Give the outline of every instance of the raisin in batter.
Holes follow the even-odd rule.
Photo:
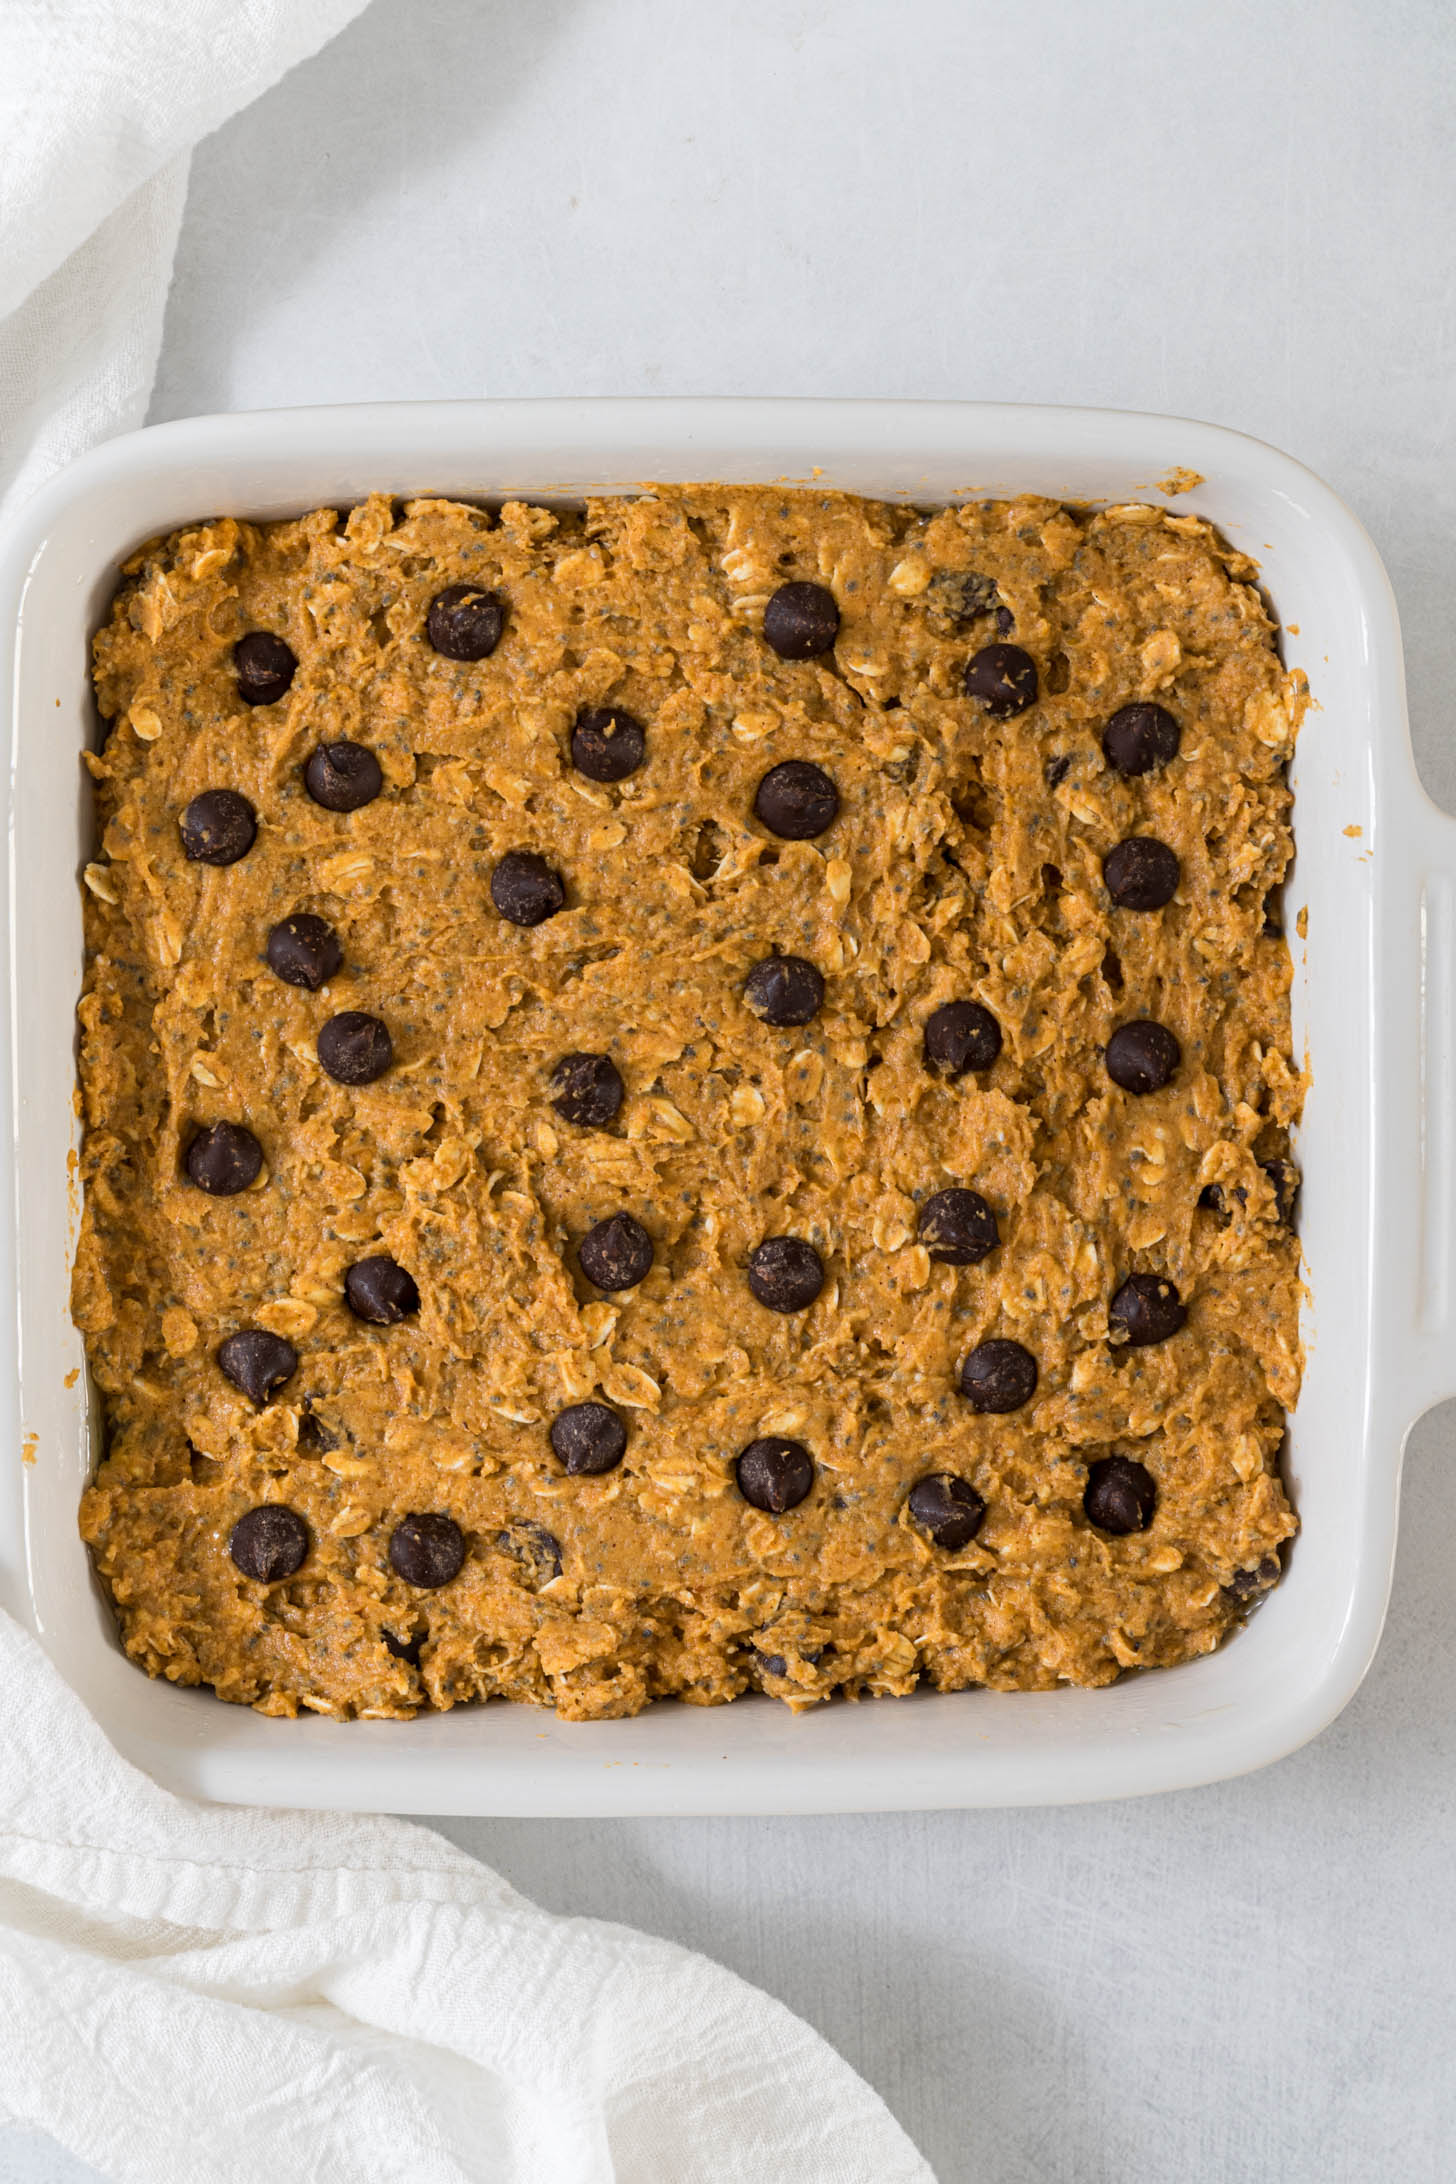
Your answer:
[[[82,1057],[86,1201],[74,1301],[104,1405],[108,1449],[81,1515],[130,1654],[149,1671],[275,1712],[387,1717],[494,1695],[612,1717],[662,1695],[715,1704],[756,1686],[798,1706],[831,1694],[1093,1683],[1212,1650],[1272,1579],[1293,1524],[1277,1461],[1300,1370],[1288,1130],[1300,1103],[1276,896],[1290,851],[1287,768],[1304,693],[1282,670],[1249,564],[1198,519],[1135,505],[1087,514],[1034,498],[928,514],[825,493],[706,486],[592,501],[583,513],[384,500],[260,527],[221,520],[148,546],[132,560],[94,659],[106,744],[91,760],[103,838],[89,881]]]

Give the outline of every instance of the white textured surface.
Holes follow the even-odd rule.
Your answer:
[[[1033,0],[1017,8],[955,0],[741,0],[732,8],[611,0],[520,7],[469,0],[379,0],[360,23],[197,153],[154,415],[362,396],[587,392],[819,392],[1049,399],[1183,410],[1263,434],[1311,463],[1356,505],[1388,561],[1405,617],[1416,746],[1428,786],[1456,809],[1456,465],[1451,454],[1456,355],[1456,132],[1448,98],[1456,24],[1443,0],[1272,7],[1235,0]],[[1143,1804],[1052,1813],[803,1822],[452,1823],[447,1831],[547,1907],[624,1919],[707,1949],[808,2016],[886,2096],[948,2184],[1224,2184],[1445,2184],[1456,2132],[1449,2031],[1456,2004],[1456,1720],[1456,1411],[1448,1406],[1415,1433],[1393,1615],[1378,1665],[1346,1716],[1311,1749],[1249,1781]],[[91,2174],[28,2137],[0,2135],[0,2184],[66,2184]]]

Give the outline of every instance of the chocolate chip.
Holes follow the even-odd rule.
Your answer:
[[[805,760],[788,760],[770,769],[760,781],[753,806],[757,818],[775,835],[788,840],[806,840],[820,836],[833,824],[841,805],[836,785],[821,768]]]
[[[437,1589],[456,1577],[465,1559],[465,1538],[458,1524],[450,1516],[436,1513],[413,1513],[405,1516],[390,1536],[388,1552],[391,1567],[406,1582],[415,1587]]]
[[[1007,636],[1015,629],[1015,618],[1011,608],[1000,604],[995,611],[995,623],[999,636]],[[1066,686],[1064,681],[1061,686],[1064,690]],[[1064,657],[1058,654],[1057,658]]]
[[[763,1021],[775,1027],[800,1026],[812,1020],[823,1004],[826,983],[815,965],[800,957],[775,955],[757,962],[750,970],[743,989],[746,1006]]]
[[[563,909],[567,893],[561,876],[538,853],[514,850],[506,853],[495,866],[490,879],[490,897],[501,916],[517,926],[533,928]]]
[[[1103,861],[1103,877],[1108,892],[1117,907],[1141,911],[1153,911],[1170,902],[1179,884],[1181,869],[1177,854],[1158,838],[1137,836],[1122,840]]]
[[[934,572],[924,595],[927,619],[944,633],[951,634],[969,627],[976,619],[1000,610],[998,587],[994,578],[971,571],[944,569]]]
[[[620,1463],[627,1447],[627,1430],[618,1415],[604,1403],[590,1401],[571,1405],[559,1413],[551,1426],[549,1436],[552,1448],[569,1476],[596,1476],[610,1471]]]
[[[1275,1160],[1258,1164],[1269,1179],[1275,1198],[1275,1213],[1282,1223],[1291,1226],[1294,1206],[1301,1180],[1299,1172],[1286,1162]],[[1246,1208],[1248,1203],[1248,1187],[1243,1184],[1233,1185],[1229,1191],[1215,1182],[1201,1189],[1197,1203],[1199,1207],[1227,1218],[1231,1212],[1229,1198],[1235,1200],[1240,1208]]]
[[[584,1128],[603,1128],[615,1118],[623,1101],[625,1089],[620,1073],[608,1056],[589,1053],[571,1053],[558,1063],[550,1081],[549,1093],[552,1105],[565,1121]]]
[[[1109,1309],[1109,1333],[1122,1337],[1129,1347],[1150,1346],[1164,1342],[1180,1331],[1186,1322],[1187,1313],[1175,1285],[1167,1279],[1148,1273],[1134,1273],[1126,1278],[1113,1296]]]
[[[1055,789],[1067,776],[1071,768],[1072,761],[1070,755],[1060,754],[1047,759],[1044,769],[1044,778],[1049,789]]]
[[[807,1645],[795,1648],[790,1654],[779,1652],[765,1652],[756,1646],[749,1647],[763,1675],[775,1678],[784,1678],[788,1673],[790,1659],[813,1668],[822,1661],[828,1648],[822,1645]]]
[[[642,725],[631,714],[616,708],[593,708],[579,714],[571,735],[571,757],[576,770],[596,783],[613,783],[623,780],[640,768],[645,758],[645,734]]]
[[[1037,1386],[1038,1368],[1035,1358],[1024,1346],[1013,1340],[996,1337],[973,1348],[962,1363],[959,1379],[960,1390],[978,1413],[1007,1414],[1024,1406],[1031,1398]]]
[[[1016,716],[1035,703],[1038,695],[1038,676],[1035,661],[1022,648],[1003,642],[996,642],[983,648],[971,657],[964,672],[964,689],[968,697],[979,702],[993,719],[1006,719]]]
[[[1179,1068],[1182,1057],[1181,1048],[1174,1034],[1163,1025],[1152,1020],[1136,1019],[1118,1027],[1109,1038],[1105,1052],[1105,1066],[1114,1083],[1128,1092],[1141,1096],[1157,1091],[1169,1083]]]
[[[745,1500],[759,1510],[781,1515],[804,1502],[814,1483],[814,1463],[807,1449],[797,1440],[769,1436],[751,1442],[736,1459],[735,1470],[738,1487]]]
[[[358,1011],[344,1011],[332,1017],[321,1027],[317,1039],[317,1053],[320,1064],[333,1080],[348,1087],[373,1083],[389,1069],[393,1060],[392,1040],[386,1025],[377,1017]]]
[[[908,1507],[911,1518],[928,1533],[934,1544],[950,1552],[957,1552],[968,1546],[980,1530],[986,1514],[985,1500],[969,1482],[956,1475],[940,1473],[927,1475],[912,1488],[908,1497]]]
[[[276,634],[256,630],[247,634],[232,647],[239,696],[245,703],[254,706],[276,703],[291,687],[298,665],[297,658],[290,646]]]
[[[1279,1578],[1281,1570],[1277,1557],[1270,1555],[1262,1557],[1258,1565],[1235,1571],[1225,1589],[1243,1601],[1271,1587]]]
[[[291,1577],[301,1567],[309,1552],[309,1532],[303,1519],[290,1507],[280,1503],[257,1506],[242,1516],[233,1526],[228,1542],[230,1557],[244,1575],[259,1582],[270,1583]]]
[[[397,1324],[420,1310],[419,1291],[413,1277],[389,1255],[376,1255],[350,1265],[345,1277],[345,1295],[347,1304],[356,1317],[372,1324],[384,1326]]]
[[[1300,1173],[1292,1164],[1280,1158],[1259,1163],[1262,1171],[1268,1179],[1274,1194],[1276,1215],[1283,1225],[1292,1226],[1295,1206],[1301,1183]]]
[[[310,756],[304,770],[305,786],[314,803],[333,812],[346,813],[362,808],[380,795],[383,785],[382,770],[373,752],[358,743],[342,740],[319,745]]]
[[[297,1441],[300,1448],[315,1454],[331,1453],[341,1445],[341,1438],[310,1407],[312,1398],[305,1398],[303,1410],[298,1423]]]
[[[475,584],[459,584],[447,587],[433,598],[426,617],[426,632],[429,643],[438,654],[456,661],[474,662],[490,655],[499,643],[505,624],[505,603],[497,593]]]
[[[924,1032],[923,1057],[925,1069],[954,1081],[970,1073],[991,1068],[1001,1051],[1003,1042],[1000,1026],[993,1014],[980,1003],[969,1000],[952,1000],[937,1007],[927,1019]]]
[[[976,1264],[996,1248],[1000,1240],[997,1220],[987,1201],[973,1189],[954,1187],[934,1193],[919,1210],[918,1235],[933,1260],[956,1265]]]
[[[779,587],[768,600],[763,617],[763,637],[781,659],[801,661],[823,655],[834,647],[840,624],[839,609],[831,591],[815,583],[798,580]]]
[[[266,944],[266,961],[277,976],[289,985],[315,991],[330,980],[342,966],[342,947],[332,927],[322,918],[310,913],[296,913],[271,927]]]
[[[286,1339],[267,1330],[257,1328],[241,1330],[226,1338],[217,1351],[217,1361],[224,1375],[259,1407],[265,1405],[274,1391],[291,1379],[298,1366],[298,1352]]]
[[[244,857],[254,844],[257,829],[255,808],[240,794],[227,788],[204,791],[190,801],[178,822],[187,860],[219,867],[230,865]]]
[[[582,1273],[597,1287],[610,1292],[634,1287],[644,1279],[652,1266],[654,1253],[652,1241],[646,1229],[631,1214],[620,1212],[593,1226],[581,1242],[578,1255]]]
[[[748,1256],[748,1285],[757,1302],[778,1313],[789,1314],[806,1310],[818,1297],[824,1284],[824,1268],[819,1253],[808,1241],[788,1235],[765,1239]]]
[[[532,1590],[540,1590],[560,1576],[562,1571],[562,1552],[559,1540],[536,1521],[521,1519],[496,1534],[496,1545],[521,1565]]]
[[[1090,1463],[1083,1505],[1090,1523],[1102,1531],[1119,1536],[1146,1530],[1153,1517],[1157,1496],[1156,1483],[1147,1468],[1139,1462],[1116,1454]]]
[[[226,1122],[221,1122],[200,1130],[189,1142],[185,1163],[188,1176],[195,1185],[212,1196],[231,1196],[247,1189],[260,1173],[263,1163],[263,1152],[258,1140],[246,1128]]]
[[[1108,764],[1124,776],[1134,777],[1149,773],[1169,762],[1178,752],[1182,733],[1178,721],[1163,706],[1149,702],[1137,702],[1121,708],[1109,719],[1101,742]]]

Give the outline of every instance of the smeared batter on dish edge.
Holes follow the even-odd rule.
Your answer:
[[[714,1704],[756,1686],[797,1705],[842,1692],[1093,1684],[1212,1650],[1272,1579],[1293,1524],[1277,1461],[1301,1368],[1287,1132],[1300,1102],[1277,893],[1291,851],[1286,773],[1305,693],[1282,669],[1252,568],[1198,519],[1138,505],[1084,513],[1034,498],[928,514],[826,493],[700,486],[590,502],[584,513],[383,500],[261,527],[220,520],[141,550],[94,648],[105,747],[91,758],[103,843],[88,880],[82,1055],[85,1209],[73,1297],[104,1406],[108,1448],[81,1515],[129,1653],[149,1671],[278,1713],[394,1716],[494,1694],[609,1717],[665,1695]]]

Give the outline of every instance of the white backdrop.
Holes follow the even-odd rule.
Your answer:
[[[886,0],[377,0],[359,24],[202,147],[195,160],[153,416],[320,400],[555,393],[832,393],[1076,401],[1175,410],[1274,439],[1322,472],[1359,510],[1388,561],[1405,620],[1417,754],[1432,793],[1456,809],[1456,18],[1445,0]],[[1152,1802],[1064,1812],[811,1821],[439,1824],[550,1908],[623,1919],[709,1950],[810,2018],[886,2096],[948,2184],[1436,2184],[1456,2171],[1456,1711],[1456,1408],[1413,1436],[1394,1609],[1376,1669],[1344,1717],[1311,1749],[1251,1780]],[[36,2138],[0,2133],[0,2184],[77,2184],[91,2174]]]

